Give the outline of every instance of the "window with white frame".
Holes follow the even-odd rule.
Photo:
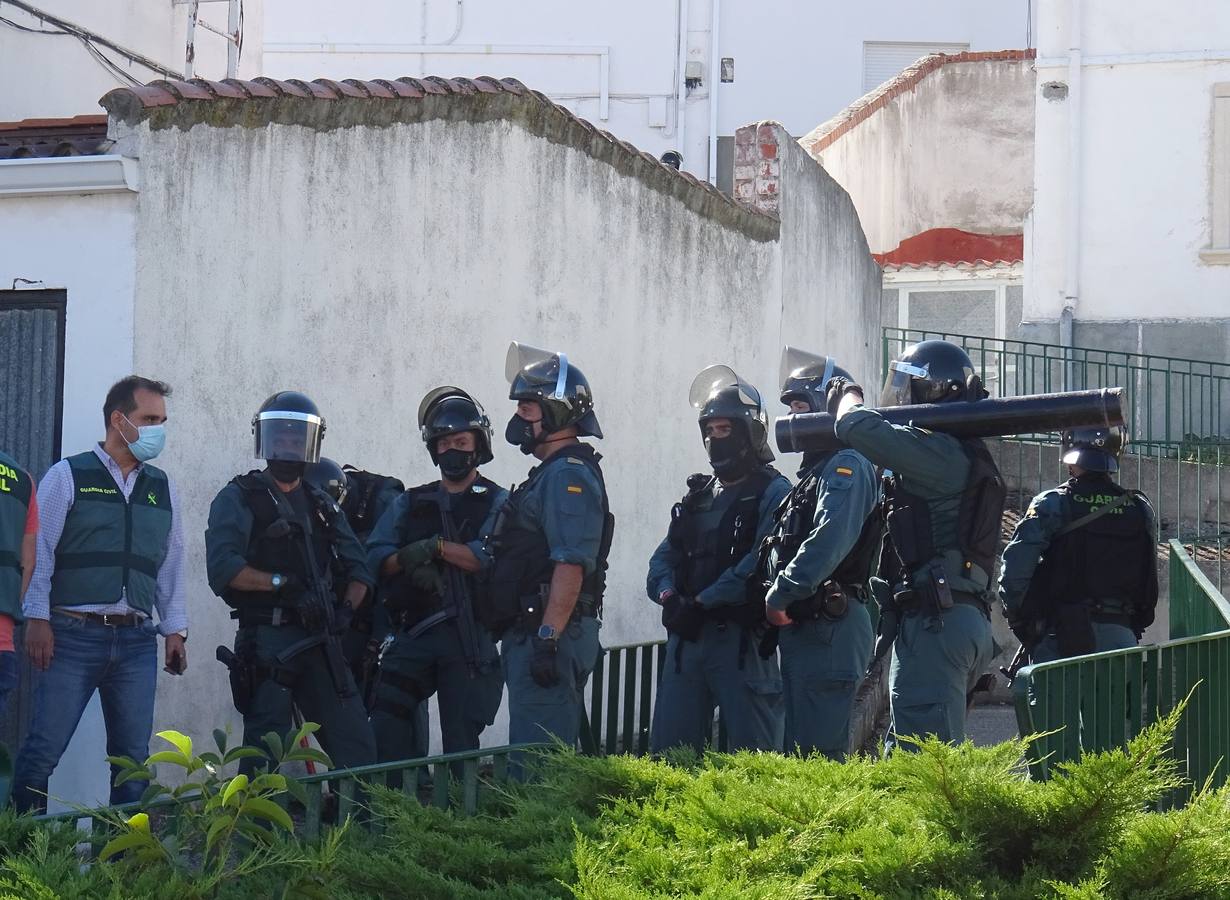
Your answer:
[[[1230,264],[1230,83],[1218,83],[1213,85],[1213,108],[1211,162],[1211,240],[1209,248],[1201,251],[1201,259],[1207,263]]]

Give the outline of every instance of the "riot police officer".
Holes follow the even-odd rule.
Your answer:
[[[999,472],[983,442],[887,421],[873,409],[864,408],[862,389],[840,377],[830,382],[830,402],[837,407],[836,435],[843,442],[893,474],[885,483],[886,521],[896,569],[887,579],[892,586],[893,606],[881,621],[899,621],[890,668],[891,729],[886,745],[890,750],[901,736],[934,734],[954,743],[964,738],[967,700],[994,653],[989,614],[993,569],[999,546],[1001,519],[1006,492]],[[880,406],[932,403],[975,402],[988,396],[966,352],[945,340],[927,340],[912,346],[890,363]]]
[[[1005,616],[1034,663],[1084,654],[1135,646],[1153,618],[1158,595],[1154,513],[1144,493],[1124,489],[1113,480],[1127,435],[1124,427],[1075,428],[1062,433],[1062,457],[1071,477],[1066,483],[1035,496],[1003,552],[999,594]]]
[[[775,651],[763,659],[757,649],[765,630],[763,583],[756,576],[758,548],[773,524],[773,513],[791,488],[788,480],[769,464],[774,458],[768,443],[766,414],[758,391],[725,365],[714,365],[696,375],[688,399],[699,412],[699,427],[714,475],[690,475],[687,494],[673,507],[668,532],[649,562],[647,595],[662,606],[662,620],[668,632],[666,658],[659,683],[651,735],[651,750],[656,753],[684,745],[701,752],[712,728],[714,706],[719,707],[731,749],[781,750],[783,737],[782,680]]]
[[[850,718],[856,690],[870,662],[874,636],[868,607],[869,586],[882,540],[878,476],[870,461],[852,449],[804,452],[799,480],[777,512],[775,526],[763,546],[764,576],[770,585],[766,599],[768,620],[781,628],[779,639],[785,703],[785,750],[840,759],[848,752]],[[786,346],[783,353],[781,399],[794,414],[827,411],[826,388],[831,377],[851,378],[833,359]]]
[[[302,479],[306,465],[317,461],[326,424],[314,402],[302,393],[282,390],[268,398],[252,420],[256,457],[266,460],[266,469],[237,477],[221,490],[211,505],[206,533],[207,570],[211,589],[229,605],[239,625],[233,657],[228,660],[235,705],[244,718],[244,742],[257,747],[266,732],[287,733],[292,723],[292,703],[300,708],[308,720],[320,723],[319,740],[336,765],[344,768],[375,762],[375,744],[362,702],[337,640],[345,630],[349,611],[361,604],[373,584],[361,547],[335,500]],[[343,604],[337,604],[332,582],[335,567],[346,585]],[[244,768],[251,771],[253,761],[245,759]]]
[[[502,656],[509,697],[509,743],[538,742],[554,737],[572,747],[578,739],[585,684],[600,652],[598,635],[613,524],[598,452],[578,437],[602,437],[588,380],[563,354],[512,343],[507,359],[506,374],[517,410],[506,427],[505,440],[540,461],[511,494],[486,545],[493,558],[482,612],[492,632],[502,636]]]
[[[383,653],[371,718],[379,761],[396,761],[416,753],[414,717],[430,696],[437,693],[444,753],[478,749],[481,731],[494,720],[504,690],[498,652],[490,632],[475,620],[473,573],[480,569],[481,536],[489,532],[495,512],[508,496],[506,490],[478,473],[478,467],[492,460],[490,421],[479,403],[462,389],[446,385],[428,392],[418,408],[419,430],[433,463],[440,468],[441,479],[403,492],[376,525],[369,542],[368,562],[382,580],[384,602],[394,626],[394,641]]]

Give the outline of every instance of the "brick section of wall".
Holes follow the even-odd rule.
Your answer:
[[[735,138],[733,187],[734,198],[740,203],[763,214],[777,215],[779,211],[780,177],[779,141],[785,130],[773,123],[763,122],[741,127],[736,131]]]

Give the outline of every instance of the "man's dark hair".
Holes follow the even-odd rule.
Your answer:
[[[130,375],[115,383],[109,390],[105,398],[103,410],[105,427],[109,427],[111,413],[117,410],[126,415],[136,409],[135,392],[139,389],[147,390],[164,397],[169,396],[172,392],[171,386],[164,382],[135,375]]]

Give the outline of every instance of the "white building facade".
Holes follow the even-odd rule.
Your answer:
[[[369,78],[438,73],[516,77],[598,126],[657,156],[670,149],[681,151],[686,169],[727,189],[733,136],[737,127],[757,120],[778,120],[791,135],[802,135],[865,92],[928,53],[1025,47],[1030,33],[1027,0],[935,0],[924,4],[903,0],[883,0],[854,4],[758,2],[751,0],[628,0],[622,4],[537,0],[511,4],[490,0],[369,0],[361,9],[327,0],[264,0],[264,73],[277,78]]]
[[[1036,323],[1039,337],[1071,339],[1077,345],[1205,359],[1226,359],[1230,352],[1230,5],[1213,0],[1159,6],[1138,0],[1043,0],[1039,7],[1033,217],[1026,239],[1025,319]]]

